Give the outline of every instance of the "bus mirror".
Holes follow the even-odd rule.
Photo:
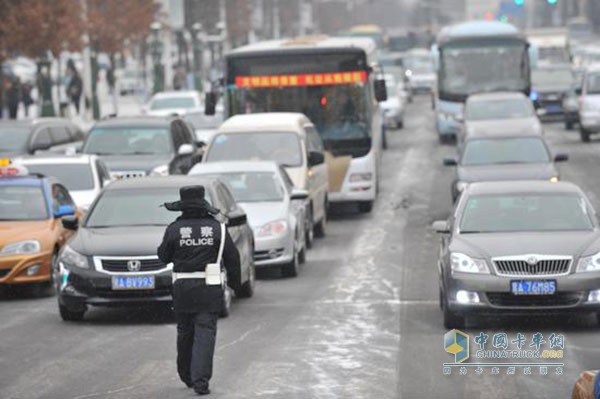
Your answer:
[[[388,96],[387,95],[386,83],[384,79],[379,79],[375,80],[374,85],[375,97],[378,102],[382,102],[387,100]]]
[[[217,100],[216,93],[212,92],[208,92],[205,96],[205,115],[215,115],[216,111],[216,104]]]

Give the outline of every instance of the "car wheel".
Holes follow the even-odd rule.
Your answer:
[[[327,204],[325,201],[324,207],[324,211],[322,219],[314,226],[314,235],[318,238],[322,238],[326,235],[327,213]]]
[[[442,300],[443,310],[442,308],[443,314],[443,319],[444,327],[448,329],[460,328],[464,328],[466,323],[465,322],[465,317],[453,312],[449,310],[445,293],[442,293],[443,297]]]
[[[295,277],[298,275],[299,267],[299,256],[298,252],[295,247],[294,249],[294,253],[292,261],[291,261],[287,264],[283,266],[282,265],[281,272],[283,277]]]
[[[61,317],[63,321],[74,322],[83,320],[85,312],[85,310],[72,310],[70,309],[66,306],[59,303],[59,312]]]
[[[305,237],[306,244],[306,248],[310,249],[313,245],[314,237],[314,229],[313,218],[312,209],[309,208],[306,215]]]
[[[363,201],[358,203],[358,208],[359,212],[364,213],[369,213],[372,211],[374,203],[374,201]]]
[[[249,272],[248,280],[237,290],[235,291],[236,297],[241,298],[248,298],[252,297],[254,293],[255,281],[255,271],[254,262],[252,261],[248,268]]]
[[[223,291],[223,298],[221,310],[219,316],[221,318],[226,318],[230,315],[231,301],[232,301],[231,294],[229,287],[226,287]]]
[[[590,135],[589,131],[582,127],[580,129],[580,134],[582,142],[589,142],[590,140]]]

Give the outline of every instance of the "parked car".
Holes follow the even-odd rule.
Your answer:
[[[463,328],[467,317],[485,315],[523,315],[592,313],[600,320],[600,230],[594,209],[581,189],[573,184],[565,182],[533,181],[489,182],[475,183],[466,187],[449,219],[435,222],[432,227],[442,236],[438,266],[439,276],[440,302],[445,328]]]
[[[105,162],[109,169],[111,177],[116,179],[147,176],[165,176],[171,174],[186,174],[194,164],[202,160],[202,153],[196,144],[193,133],[186,122],[179,118],[139,117],[121,117],[98,121],[90,131],[82,149],[83,154],[96,154]]]
[[[203,107],[199,92],[195,91],[171,91],[169,92],[159,92],[154,95],[143,109],[143,113],[150,116],[181,116],[189,112],[199,112],[203,111]]]
[[[328,169],[325,162],[324,147],[321,137],[312,123],[305,115],[298,113],[258,113],[254,114],[237,115],[225,121],[209,144],[204,155],[203,162],[263,160],[276,162],[284,166],[295,186],[309,192],[307,215],[306,243],[310,249],[314,236],[321,237],[325,235],[328,203]]]
[[[471,95],[467,99],[463,116],[464,122],[457,138],[459,145],[468,135],[479,133],[528,134],[543,134],[543,129],[540,121],[536,114],[532,101],[526,96],[519,92],[498,92]]]
[[[188,185],[203,185],[206,190],[206,200],[221,211],[223,220],[228,220],[227,228],[240,253],[241,263],[241,288],[235,292],[237,297],[251,297],[254,291],[255,275],[253,260],[254,247],[252,230],[248,226],[245,213],[233,199],[227,187],[219,180],[197,177],[172,176],[166,177],[131,179],[114,182],[105,188],[81,223],[75,218],[63,219],[64,227],[78,232],[61,252],[58,259],[60,282],[58,299],[60,315],[66,321],[77,321],[82,319],[89,306],[135,306],[153,303],[172,303],[172,264],[165,265],[158,258],[156,253],[166,228],[177,216],[160,205],[179,199],[179,188]],[[228,315],[231,300],[230,291],[226,289],[222,315]]]
[[[86,211],[105,185],[111,182],[111,178],[108,168],[98,156],[94,155],[81,154],[72,156],[56,155],[33,156],[16,159],[15,162],[27,167],[29,172],[56,178],[68,189],[78,208]]]
[[[254,259],[256,267],[279,267],[284,277],[294,277],[298,274],[300,264],[306,261],[306,243],[305,234],[306,226],[305,205],[309,192],[295,188],[285,169],[273,162],[263,161],[257,162],[217,162],[196,164],[188,174],[220,179],[228,186],[234,198],[247,214],[249,223],[254,233],[255,246]]]
[[[85,138],[85,136],[81,129],[67,119],[61,118],[37,118],[26,120],[0,121],[0,157],[12,157],[22,155],[32,154],[42,151],[60,151],[59,147],[62,147],[67,145],[75,147],[81,144]]]
[[[451,186],[452,200],[455,201],[468,184],[476,182],[488,181],[533,180],[559,181],[560,175],[554,163],[568,161],[568,154],[561,153],[552,156],[543,137],[538,135],[517,135],[475,134],[469,136],[460,148],[458,158],[448,158],[443,161],[445,166],[456,166],[456,175]]]
[[[590,142],[590,135],[600,132],[600,67],[595,67],[587,70],[584,75],[582,89],[582,94],[580,99],[579,116],[581,141],[585,142]]]
[[[0,162],[0,285],[27,285],[36,287],[51,286],[54,280],[53,267],[56,263],[59,251],[72,234],[70,230],[64,228],[60,222],[63,217],[77,214],[75,204],[66,188],[55,178],[32,175],[24,166],[12,163],[3,158]]]

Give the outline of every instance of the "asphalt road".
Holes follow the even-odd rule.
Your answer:
[[[470,334],[505,332],[510,334],[559,333],[566,335],[564,375],[530,375],[477,375],[472,369],[467,376],[442,374],[442,363],[454,360],[442,348],[444,329],[438,304],[437,261],[438,239],[429,226],[432,221],[445,218],[450,212],[450,182],[453,170],[442,167],[441,159],[454,153],[454,146],[438,144],[428,99],[422,96],[409,109],[404,129],[389,132],[389,149],[384,153],[381,195],[372,214],[363,215],[350,208],[337,208],[328,226],[326,238],[318,240],[298,278],[282,279],[275,273],[263,273],[254,298],[235,302],[230,318],[220,321],[211,398],[378,398],[567,398],[581,369],[599,368],[598,330],[591,319],[500,318],[480,321],[464,330]],[[0,398],[128,398],[187,398],[195,395],[178,380],[175,368],[175,323],[168,309],[91,309],[82,323],[64,323],[59,318],[55,298],[3,292],[0,299]],[[547,124],[547,136],[553,150],[570,152],[571,160],[562,166],[563,178],[580,184],[590,195],[595,206],[600,210],[600,188],[597,177],[600,143],[582,144],[576,132],[565,132],[560,124]]]

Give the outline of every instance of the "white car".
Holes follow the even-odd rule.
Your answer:
[[[582,93],[580,99],[579,115],[580,131],[582,141],[589,142],[591,134],[600,132],[600,66],[590,68],[586,71],[583,80]]]
[[[148,103],[142,110],[144,114],[152,116],[171,116],[176,115],[181,116],[189,112],[199,112],[204,110],[199,91],[171,91],[169,92],[161,92],[154,95]]]
[[[384,113],[384,122],[386,127],[395,128],[403,128],[404,113],[408,96],[406,92],[402,81],[397,81],[394,75],[390,74],[385,74],[384,76],[386,84],[387,93],[388,95],[387,100],[380,103],[380,105]]]
[[[59,155],[53,156],[49,155],[19,158],[16,162],[26,167],[30,173],[36,173],[57,178],[69,191],[77,206],[86,212],[90,206],[105,185],[111,182],[111,178],[108,169],[99,157],[95,155],[89,155],[81,154],[71,156]]]
[[[256,268],[280,267],[284,277],[295,277],[298,273],[300,263],[304,263],[306,258],[306,222],[305,211],[308,192],[295,188],[285,169],[274,162],[264,161],[251,161],[249,162],[217,162],[196,164],[188,174],[206,176],[219,179],[227,185],[235,200],[246,212],[249,224],[253,231],[255,244],[254,259]]]

